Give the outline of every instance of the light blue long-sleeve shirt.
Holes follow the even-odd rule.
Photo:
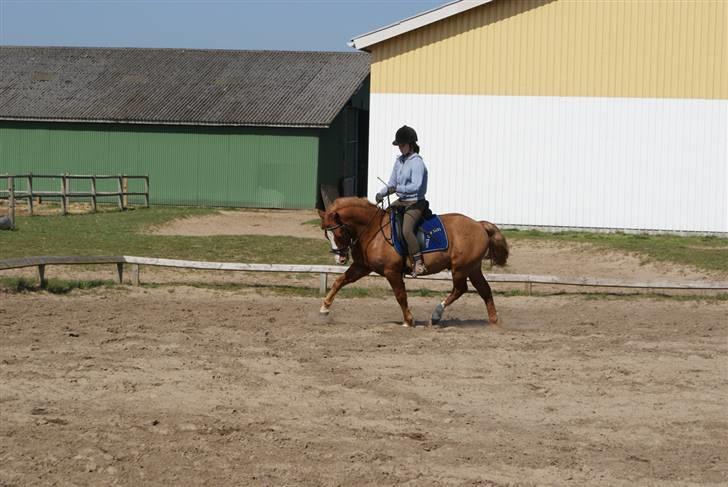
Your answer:
[[[387,186],[381,189],[378,193],[384,196],[389,193],[388,188],[392,187],[396,188],[396,192],[399,199],[405,201],[424,200],[427,189],[428,177],[428,172],[423,160],[418,153],[412,153],[406,156],[402,155],[397,157]]]

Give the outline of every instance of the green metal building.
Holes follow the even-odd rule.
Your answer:
[[[320,185],[336,187],[340,194],[365,195],[368,136],[369,55],[358,53],[200,50],[0,47],[0,174],[149,174],[151,204],[277,208],[311,208],[320,204]],[[35,189],[44,189],[39,179]]]

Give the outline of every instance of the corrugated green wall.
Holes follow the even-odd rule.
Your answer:
[[[319,131],[312,129],[224,128],[101,124],[9,122],[0,122],[0,173],[71,174],[150,174],[150,203],[159,204],[277,208],[312,208],[316,205],[319,152]],[[41,181],[35,181],[35,187],[42,190]]]

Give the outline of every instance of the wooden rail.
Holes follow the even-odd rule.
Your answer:
[[[97,211],[98,197],[116,197],[118,206],[122,210],[128,207],[128,196],[144,196],[145,207],[149,207],[149,176],[117,175],[40,175],[32,174],[8,175],[1,176],[7,179],[7,190],[0,190],[0,198],[8,198],[10,202],[11,213],[14,213],[14,202],[20,199],[26,199],[30,215],[33,215],[33,204],[34,198],[60,198],[63,216],[67,214],[71,198],[91,198],[93,212]],[[40,179],[60,179],[60,191],[34,190],[34,182]],[[98,180],[117,180],[117,191],[97,191],[97,184]],[[70,183],[75,180],[90,180],[90,191],[73,191]],[[128,180],[144,180],[144,191],[136,192],[128,191]],[[25,180],[27,189],[21,190],[17,189],[19,180]],[[15,219],[11,217],[13,224]]]
[[[265,272],[313,273],[320,274],[320,284],[319,291],[324,295],[328,287],[328,274],[343,274],[347,269],[343,266],[268,264],[209,262],[128,256],[37,256],[0,260],[0,271],[5,270],[32,267],[37,267],[41,286],[45,286],[45,268],[49,265],[102,264],[115,264],[117,268],[118,281],[123,283],[124,265],[132,265],[132,283],[137,286],[140,281],[140,269],[142,265],[162,267],[209,270]],[[533,284],[624,288],[686,290],[728,290],[728,282],[707,282],[703,281],[683,282],[649,281],[625,281],[617,279],[587,278],[567,278],[555,276],[514,274],[487,274],[486,277],[490,282],[523,283],[528,294],[531,294]],[[417,278],[423,280],[451,280],[450,271]]]

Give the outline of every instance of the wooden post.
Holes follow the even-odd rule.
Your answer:
[[[27,178],[28,180],[28,201],[29,215],[33,217],[33,180],[32,173],[30,173]]]
[[[128,195],[126,194],[129,190],[128,185],[128,180],[127,176],[122,178],[122,183],[123,193],[125,193],[123,196],[123,206],[124,208],[128,208]]]
[[[117,263],[117,268],[118,280],[119,284],[122,284],[123,282],[123,272],[124,264],[122,263]]]
[[[532,283],[527,281],[525,283],[525,291],[528,296],[531,296],[532,294]]]
[[[9,202],[9,214],[11,225],[11,229],[15,229],[15,208],[14,185],[14,177],[9,175],[8,180]]]
[[[45,288],[47,283],[45,279],[45,264],[41,264],[39,265],[38,266],[38,271],[40,286],[43,290]]]
[[[61,197],[62,211],[62,215],[66,215],[68,211],[68,199],[66,195],[67,191],[67,182],[66,175],[62,173],[61,178]]]
[[[147,208],[149,208],[149,177],[150,176],[146,175],[144,181],[145,179],[145,203]]]
[[[321,273],[320,276],[320,281],[319,294],[322,295],[326,295],[328,286],[327,285],[327,278],[328,274],[326,273]]]
[[[120,210],[124,210],[123,191],[123,187],[122,176],[118,175],[117,179],[118,193],[118,205]]]
[[[132,283],[135,287],[140,285],[140,265],[138,264],[133,264],[132,269]]]
[[[97,193],[96,177],[92,175],[91,179],[92,201],[92,208],[93,212],[97,212],[97,197],[96,193]]]
[[[68,173],[66,173],[65,184],[66,188],[65,192],[66,196],[66,204],[67,212],[70,213],[70,198],[69,194],[71,193],[71,180]]]

